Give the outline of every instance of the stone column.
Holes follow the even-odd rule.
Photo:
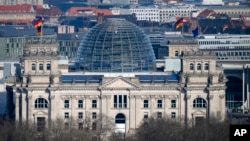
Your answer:
[[[20,112],[20,107],[21,109],[20,104],[20,102],[19,104],[20,98],[21,98],[19,93],[15,93],[15,120],[21,122],[21,115],[19,114]]]
[[[136,115],[136,109],[135,111],[136,107],[136,103],[135,96],[132,95],[132,97],[130,94],[129,99],[129,104],[130,102],[129,106],[130,104],[129,111],[129,117],[130,115],[129,120],[129,128],[131,129],[135,129],[136,125],[136,121],[135,123],[136,118],[135,113]]]
[[[135,114],[134,112],[135,124],[135,128],[137,128],[137,122],[138,124],[137,119],[140,123],[141,119],[138,120],[138,115],[139,115],[141,111],[140,106],[141,106],[139,101],[141,101],[141,96],[137,95],[136,97],[135,95],[135,101],[134,99],[135,108],[134,106],[135,112],[134,110]]]
[[[219,105],[220,105],[219,109],[223,109],[221,111],[221,115],[223,121],[226,115],[224,114],[226,114],[225,111],[226,110],[225,105],[225,94],[221,94],[220,96],[219,94],[219,99],[220,97],[219,101]]]
[[[77,114],[75,113],[76,103],[76,96],[70,96],[70,109],[71,113],[70,118],[71,116],[71,121],[73,121],[77,119]]]
[[[163,96],[163,100],[164,106],[163,104],[164,108],[164,114],[163,112],[165,119],[167,116],[167,111],[168,107],[169,103],[168,105],[169,101],[168,103],[168,97],[167,96]]]
[[[151,95],[149,101],[150,111],[150,115],[151,117],[154,111],[153,108],[154,110],[154,96]]]
[[[53,110],[54,112],[54,104],[53,106],[54,102],[53,104],[55,98],[55,94],[54,96],[50,90],[49,104],[49,120],[50,124],[54,119],[55,121],[55,116]]]
[[[28,104],[26,100],[26,95],[28,94],[22,93],[21,96],[21,101],[20,105],[22,113],[21,117],[22,115],[22,121],[27,121],[27,112]]]
[[[28,94],[26,95],[27,107],[27,122],[30,123],[28,122],[33,123],[31,121],[33,120],[32,116],[33,118],[32,112],[32,108],[33,108],[32,104],[33,98],[32,100],[32,95]]]

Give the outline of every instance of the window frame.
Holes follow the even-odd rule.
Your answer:
[[[64,115],[64,119],[69,119],[69,112],[65,112]]]
[[[144,112],[143,118],[146,119],[148,119],[149,118],[148,113],[149,112]]]
[[[97,101],[98,100],[94,99],[92,101],[92,108],[97,108]]]
[[[96,119],[97,117],[97,113],[96,112],[92,112],[92,119]]]
[[[197,66],[197,70],[199,70],[199,72],[202,68],[202,67],[201,63],[198,63]]]
[[[38,109],[43,109],[48,108],[48,101],[44,98],[37,98],[35,101],[35,108]]]
[[[176,101],[177,103],[176,99],[172,99],[171,102],[171,108],[176,108]]]
[[[190,63],[189,66],[189,70],[194,70],[194,63]]]
[[[205,63],[204,68],[204,70],[209,70],[209,64],[207,63]]]
[[[83,112],[78,112],[78,119],[83,119]]]
[[[70,108],[70,100],[66,99],[65,101],[64,99],[64,108],[68,108],[66,109]]]
[[[193,100],[193,108],[206,108],[207,106],[207,104],[206,100],[200,97],[196,98]]]
[[[35,71],[36,69],[36,64],[34,63],[32,63],[31,68],[32,71]]]
[[[171,119],[176,119],[176,112],[171,112]]]
[[[40,71],[44,70],[43,65],[42,63],[39,63],[39,69]]]
[[[163,108],[163,100],[162,99],[158,99],[157,102],[157,108]]]
[[[51,65],[52,64],[48,63],[46,65],[46,70],[51,70]]]
[[[78,108],[83,108],[83,105],[84,103],[82,99],[81,99],[79,100],[78,101]],[[81,101],[81,102],[80,103],[80,101]]]
[[[148,99],[144,99],[143,104],[144,109],[145,108],[149,108],[149,100]],[[147,101],[147,102],[146,103],[146,101]]]
[[[157,117],[158,119],[162,118],[162,112],[157,112]]]

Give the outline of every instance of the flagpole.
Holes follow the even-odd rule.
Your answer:
[[[183,17],[181,17],[182,19],[182,28],[181,32],[182,38],[184,38],[184,34],[183,36],[184,30],[184,21]]]
[[[42,47],[42,43],[43,35],[43,23],[41,25],[41,29],[40,42],[40,47]],[[43,17],[42,16],[42,20],[43,22]]]

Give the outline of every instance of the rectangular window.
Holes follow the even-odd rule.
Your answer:
[[[127,108],[127,96],[125,95],[123,95],[123,107],[126,108]]]
[[[69,119],[69,114],[70,113],[66,112],[64,114],[65,119]]]
[[[157,118],[162,118],[162,112],[157,112]]]
[[[176,100],[171,100],[171,108],[176,108]]]
[[[64,100],[64,108],[69,108],[69,100]]]
[[[144,112],[144,119],[148,119],[148,112]]]
[[[79,130],[83,130],[83,123],[78,123],[78,128]]]
[[[114,95],[114,108],[117,108],[117,95]]]
[[[92,130],[95,131],[97,126],[95,121],[94,123],[93,121],[92,126]]]
[[[114,103],[114,108],[127,108],[127,95],[114,95],[114,101],[113,99]]]
[[[148,108],[149,106],[149,101],[148,100],[144,100],[144,108]]]
[[[97,100],[92,100],[92,108],[97,108]]]
[[[78,108],[83,108],[83,100],[78,100]]]
[[[78,113],[78,118],[81,119],[83,118],[83,113],[81,112]]]
[[[96,119],[97,118],[97,114],[98,113],[94,112],[92,114],[92,119]]]
[[[176,113],[174,112],[171,113],[171,118],[174,119],[176,118]]]
[[[119,95],[119,100],[118,98],[119,102],[118,100],[119,104],[119,106],[118,104],[119,108],[122,108],[122,95]]]
[[[162,102],[162,100],[157,100],[157,106],[158,108],[162,108],[163,107]]]

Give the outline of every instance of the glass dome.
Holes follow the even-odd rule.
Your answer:
[[[107,20],[103,23],[99,24],[94,27],[84,36],[82,41],[78,49],[76,60],[77,64],[79,68],[85,71],[94,72],[140,72],[149,71],[153,70],[153,64],[155,57],[152,46],[150,42],[148,37],[145,35],[144,31],[137,26],[125,20],[125,19],[112,18]]]

